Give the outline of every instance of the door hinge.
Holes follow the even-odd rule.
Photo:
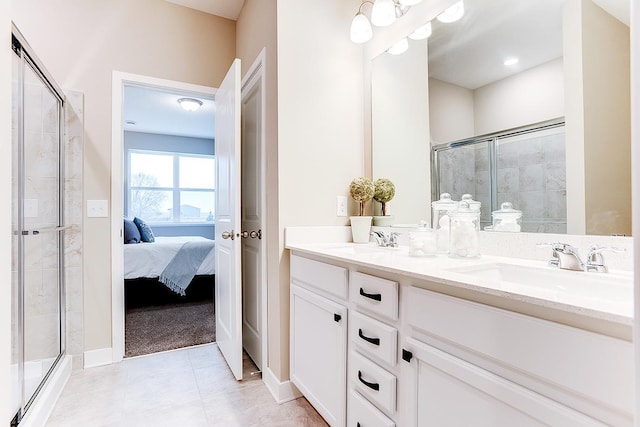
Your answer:
[[[407,362],[410,363],[411,359],[413,358],[413,354],[412,352],[405,349],[403,349],[402,352],[402,359]]]
[[[340,321],[342,317],[340,314],[334,313],[334,321],[336,322],[340,322]]]

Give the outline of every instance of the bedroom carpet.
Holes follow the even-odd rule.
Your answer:
[[[127,309],[125,317],[125,357],[131,357],[201,344],[215,342],[215,326],[214,305],[212,300],[205,301],[142,307]]]

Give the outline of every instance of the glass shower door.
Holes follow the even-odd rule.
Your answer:
[[[13,382],[12,407],[18,414],[28,410],[39,390],[64,351],[63,342],[64,308],[62,296],[63,268],[62,232],[61,147],[62,100],[51,87],[26,55],[19,50],[14,57],[14,83],[13,182],[13,241],[12,256],[14,273],[12,283],[14,309],[12,314],[13,324],[13,339],[12,358],[17,367]]]

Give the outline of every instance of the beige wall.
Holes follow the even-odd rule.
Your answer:
[[[288,335],[283,335],[280,330],[288,328],[288,306],[281,306],[280,273],[280,260],[281,256],[280,245],[278,193],[278,162],[277,59],[277,31],[276,0],[245,0],[236,27],[236,56],[242,60],[243,77],[261,50],[265,48],[266,97],[265,128],[267,152],[266,157],[267,166],[266,170],[267,204],[265,241],[267,249],[268,325],[268,359],[266,364],[278,379],[288,378],[288,366],[282,364],[280,354],[288,348],[286,340]]]
[[[11,135],[11,82],[12,68],[11,64],[12,54],[9,44],[11,37],[11,4],[9,0],[0,0],[0,39],[4,40],[3,47],[0,51],[0,82],[0,141],[4,141],[0,146],[0,194],[2,198],[0,213],[0,282],[4,284],[0,289],[0,422],[7,426],[13,415],[9,407],[11,392],[10,369],[11,331],[11,275],[11,196],[11,173],[12,167],[11,145],[7,142],[12,140]]]
[[[67,0],[44,2],[33,0],[14,0],[13,18],[19,28],[53,76],[63,88],[85,93],[85,138],[84,181],[85,199],[109,199],[110,192],[111,114],[111,86],[113,70],[215,87],[219,84],[235,55],[235,22],[158,0],[138,0],[134,2],[123,0],[101,0],[82,2]],[[106,218],[84,218],[85,351],[111,347],[111,323],[110,220]]]
[[[570,0],[565,3],[564,14],[565,86],[567,90],[566,121],[567,161],[567,184],[568,232],[574,234],[631,234],[631,186],[630,95],[629,28],[589,0]]]
[[[514,128],[564,116],[564,79],[562,58],[558,58],[509,77],[479,88],[474,91],[475,135],[481,135]]]
[[[280,331],[282,335],[280,354],[282,378],[288,378],[289,294],[288,253],[283,252],[284,227],[300,225],[346,225],[349,219],[336,216],[336,195],[348,195],[348,185],[352,179],[364,173],[363,118],[363,48],[350,42],[348,31],[352,19],[360,3],[358,0],[280,0],[277,7],[278,61],[278,148],[280,229],[282,258],[280,266],[280,301],[282,320]],[[350,212],[355,214],[355,203],[350,202]]]
[[[428,81],[429,98],[430,130],[432,146],[471,137],[475,135],[474,122],[474,102],[473,91],[453,84],[430,78]]]

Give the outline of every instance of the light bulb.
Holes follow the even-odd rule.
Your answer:
[[[423,0],[399,0],[399,3],[404,6],[412,6],[417,4],[421,2]]]
[[[444,12],[437,16],[437,18],[440,22],[447,23],[451,23],[456,21],[460,19],[464,14],[464,7],[463,0],[461,0],[455,3],[444,11]]]
[[[177,102],[179,103],[182,108],[186,111],[190,111],[190,112],[198,110],[203,104],[203,102],[197,99],[191,98],[180,98]]]
[[[395,5],[393,0],[375,0],[375,4],[374,2],[371,15],[371,23],[376,26],[381,27],[390,25],[394,22],[396,18],[395,9]]]
[[[371,39],[373,34],[371,25],[368,19],[363,13],[359,12],[353,19],[351,24],[350,35],[351,41],[355,43],[364,43]]]
[[[426,39],[431,36],[432,32],[432,27],[431,22],[429,22],[424,25],[420,27],[413,32],[408,37],[413,40],[422,40]]]
[[[387,51],[390,54],[394,55],[398,55],[403,53],[407,51],[409,46],[407,38],[404,38],[392,45]]]

